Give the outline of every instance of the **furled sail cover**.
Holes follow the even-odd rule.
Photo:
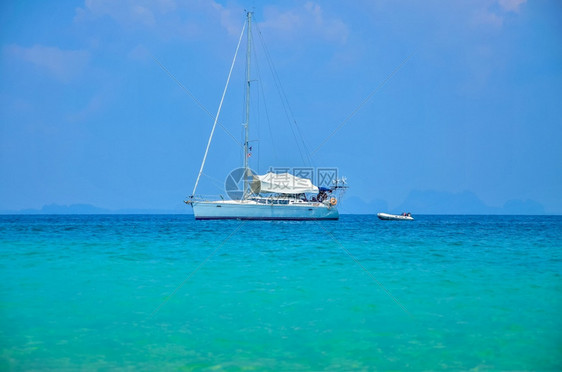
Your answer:
[[[312,193],[317,193],[319,190],[317,186],[313,185],[309,179],[297,177],[288,173],[282,173],[278,174],[270,172],[264,175],[254,175],[251,187],[252,192],[256,194],[263,193],[278,193],[289,194]]]

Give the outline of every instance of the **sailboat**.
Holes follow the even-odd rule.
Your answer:
[[[253,13],[248,11],[246,15],[246,21],[239,40],[235,55],[214,123],[201,166],[193,191],[185,203],[192,206],[194,215],[196,220],[230,219],[251,220],[335,220],[339,219],[337,192],[345,189],[345,179],[337,180],[328,187],[315,186],[310,179],[297,176],[286,172],[282,173],[269,172],[263,175],[256,174],[249,168],[249,161],[251,146],[249,146],[250,112],[250,61],[252,41],[252,17]],[[243,153],[244,162],[240,179],[243,184],[240,196],[227,200],[221,197],[221,200],[210,200],[196,196],[196,190],[203,171],[209,148],[228,85],[236,57],[246,27],[247,29],[246,66],[246,77],[245,81],[246,95]]]

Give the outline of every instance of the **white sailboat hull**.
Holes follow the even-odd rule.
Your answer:
[[[263,204],[248,200],[240,201],[196,201],[191,203],[193,208],[194,215],[196,220],[230,219],[251,220],[338,220],[339,214],[335,206],[328,205],[321,203],[315,203],[275,204]]]

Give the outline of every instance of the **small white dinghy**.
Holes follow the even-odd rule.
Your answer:
[[[384,220],[406,220],[411,221],[415,219],[411,216],[411,213],[404,213],[401,215],[396,215],[384,213],[378,213],[377,215],[379,219]]]

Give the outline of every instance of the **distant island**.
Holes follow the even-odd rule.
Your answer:
[[[191,208],[175,209],[119,209],[115,210],[97,207],[90,204],[74,204],[68,205],[50,204],[38,209],[6,210],[0,211],[1,214],[192,214]]]
[[[349,214],[374,214],[378,212],[388,212],[395,213],[410,212],[416,214],[433,214],[488,215],[492,214],[501,215],[541,215],[546,214],[544,206],[536,201],[530,200],[510,200],[500,207],[488,206],[475,194],[469,191],[457,193],[435,191],[433,190],[415,190],[410,192],[406,198],[400,205],[393,207],[389,207],[386,201],[378,199],[366,201],[359,197],[355,196],[351,196],[342,200],[341,212]]]

